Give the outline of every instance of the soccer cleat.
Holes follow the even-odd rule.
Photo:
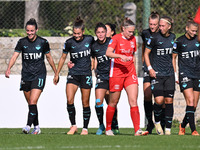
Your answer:
[[[23,133],[25,134],[29,134],[31,127],[27,125],[28,126],[25,126],[22,130]]]
[[[162,128],[160,124],[160,123],[156,124],[155,125],[156,131],[158,135],[164,135],[163,129]]]
[[[165,135],[171,135],[171,131],[170,130],[166,130],[165,133]]]
[[[72,135],[78,132],[77,126],[76,125],[72,125],[74,126],[71,126],[69,131],[67,133],[68,135]]]
[[[79,135],[88,135],[88,130],[83,128],[81,134]]]
[[[111,130],[109,130],[104,133],[108,136],[114,136],[113,131]]]
[[[148,124],[146,130],[147,132],[148,130],[148,134],[152,134],[152,130],[154,129],[154,124],[150,124],[152,125]]]
[[[40,128],[34,128],[32,132],[30,133],[33,134],[40,134],[41,132]]]
[[[179,131],[178,135],[185,135],[185,128],[182,128],[180,123],[179,127]]]
[[[121,132],[117,129],[112,129],[112,130],[114,134],[115,135],[121,134],[119,133]]]
[[[139,131],[138,129],[134,135],[137,136],[141,136],[148,135],[148,131],[142,131],[140,128]]]
[[[192,133],[193,136],[199,136],[199,134],[195,129]]]
[[[96,133],[96,135],[102,135],[103,133],[104,130],[105,132],[105,128],[104,124],[101,124],[98,129]]]

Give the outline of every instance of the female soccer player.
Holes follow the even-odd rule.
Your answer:
[[[80,87],[82,96],[83,114],[83,123],[84,125],[82,130],[81,135],[87,135],[88,133],[88,126],[91,114],[89,102],[90,94],[92,86],[92,82],[91,61],[91,46],[94,40],[94,38],[93,37],[88,35],[84,35],[84,28],[85,28],[83,20],[79,17],[77,17],[74,23],[73,28],[73,37],[67,40],[66,41],[64,45],[63,53],[59,61],[58,67],[54,79],[54,84],[57,84],[59,80],[59,74],[61,70],[66,59],[68,53],[70,53],[70,59],[74,65],[71,69],[70,67],[68,72],[66,89],[67,103],[67,110],[69,114],[69,118],[72,126],[71,125],[70,131],[66,134],[73,134],[77,132],[77,128],[75,118],[75,113],[74,98],[78,87]]]
[[[186,25],[186,33],[177,39],[174,45],[173,56],[173,65],[175,73],[176,71],[176,58],[178,55],[179,79],[178,83],[179,83],[181,91],[181,93],[182,91],[186,101],[186,113],[184,118],[182,122],[179,126],[179,135],[184,135],[185,133],[185,128],[187,124],[188,123],[189,123],[192,133],[192,135],[199,135],[197,131],[196,131],[194,114],[198,103],[200,91],[200,60],[199,55],[200,47],[200,43],[198,42],[196,34],[198,29],[198,24],[193,21],[193,18],[190,17]]]
[[[143,68],[144,72],[143,88],[144,92],[144,108],[147,120],[148,120],[147,128],[146,131],[148,131],[150,135],[151,134],[154,127],[154,124],[152,118],[153,105],[152,104],[152,94],[150,86],[150,79],[149,72],[146,65],[144,61],[144,53],[147,42],[152,36],[153,34],[158,32],[159,30],[159,14],[157,12],[153,12],[150,14],[149,21],[149,29],[146,29],[142,31],[142,35],[141,36],[143,40],[142,53]]]
[[[116,30],[115,32],[116,25],[111,23],[106,23],[105,25],[107,30],[106,37],[109,37],[111,38],[116,34]]]
[[[22,130],[25,134],[29,133],[31,129],[31,125],[34,124],[34,128],[31,134],[40,134],[41,132],[40,128],[39,127],[38,116],[37,103],[45,85],[46,75],[46,69],[44,61],[44,55],[46,55],[48,61],[54,72],[56,72],[56,68],[50,52],[49,44],[47,40],[37,36],[36,32],[38,31],[36,20],[32,18],[27,22],[25,27],[26,29],[27,37],[23,38],[19,40],[14,53],[10,61],[7,69],[5,75],[8,79],[10,74],[10,70],[14,64],[20,53],[22,53],[22,70],[21,85],[20,90],[23,90],[26,99],[29,107],[28,118],[27,124]]]
[[[151,79],[151,89],[154,96],[155,101],[154,105],[154,109],[155,123],[156,131],[159,135],[163,135],[164,133],[162,128],[160,124],[162,111],[162,106],[164,102],[165,104],[165,123],[166,127],[165,132],[166,136],[171,134],[171,129],[173,114],[173,99],[175,88],[175,82],[174,71],[172,63],[172,51],[175,38],[175,36],[171,31],[173,23],[172,19],[169,17],[165,16],[160,19],[159,24],[159,29],[160,31],[152,36],[152,38],[148,40],[144,55],[146,65],[147,65]],[[151,52],[151,62],[149,56]]]
[[[111,125],[113,117],[117,104],[119,100],[122,89],[125,88],[126,92],[128,96],[128,100],[131,108],[131,118],[133,122],[135,131],[135,136],[145,135],[148,133],[143,131],[140,128],[140,119],[139,110],[137,105],[138,87],[138,81],[134,64],[135,59],[135,55],[134,54],[136,51],[136,40],[134,36],[133,36],[135,28],[135,24],[128,18],[126,18],[123,22],[121,28],[122,32],[121,33],[116,35],[111,39],[110,43],[106,52],[106,55],[111,58],[112,58],[111,62],[110,71],[109,85],[110,95],[109,106],[108,104],[106,115],[106,135],[112,136],[114,135],[112,130],[111,129]]]

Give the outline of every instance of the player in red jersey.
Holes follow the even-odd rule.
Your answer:
[[[117,104],[119,100],[122,89],[125,88],[126,92],[128,96],[128,100],[131,108],[130,112],[131,114],[131,119],[132,119],[135,131],[135,136],[145,135],[149,132],[145,132],[140,129],[140,117],[139,110],[137,105],[138,87],[138,81],[134,64],[135,60],[135,56],[134,54],[136,51],[136,40],[134,36],[133,36],[135,28],[135,24],[128,18],[125,18],[125,19],[122,24],[121,29],[121,33],[114,36],[113,37],[110,42],[107,50],[106,55],[111,58],[110,75],[109,81],[110,99],[107,109],[106,116],[106,135],[113,136],[115,136],[114,135],[111,129],[112,120]]]
[[[195,17],[194,20],[198,25],[198,40],[200,43],[200,5],[198,9]]]

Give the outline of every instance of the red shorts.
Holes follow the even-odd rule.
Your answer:
[[[130,75],[132,76],[122,77],[110,77],[109,80],[109,89],[111,92],[122,91],[122,89],[127,87],[128,86],[132,84],[138,84],[138,79],[136,75]]]

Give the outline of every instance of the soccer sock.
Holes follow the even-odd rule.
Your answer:
[[[194,107],[192,106],[186,106],[186,117],[188,121],[192,132],[195,130],[196,130],[195,124],[194,111]]]
[[[118,126],[117,114],[117,110],[116,108],[113,118],[111,128],[113,129],[117,129],[118,130],[119,129]]]
[[[84,123],[83,126],[84,124],[83,128],[87,129],[88,128],[89,120],[90,120],[91,112],[90,107],[83,107],[83,119]]]
[[[161,120],[161,124],[163,131],[165,128],[165,108],[162,108]]]
[[[165,122],[166,128],[171,128],[172,124],[173,114],[174,113],[173,108],[173,103],[171,104],[165,104]]]
[[[38,114],[37,105],[36,106],[36,115],[35,119],[33,123],[34,127],[38,126],[39,124],[38,118]]]
[[[75,109],[74,104],[67,104],[67,109],[69,116],[69,120],[70,118],[71,125],[76,125],[75,117],[76,113]]]
[[[154,103],[154,113],[155,121],[156,123],[161,121],[162,108],[162,104],[160,105],[156,103]]]
[[[131,107],[130,111],[131,115],[131,117],[134,127],[135,132],[137,132],[140,128],[140,116],[138,106],[134,106],[136,107]]]
[[[33,123],[36,117],[37,113],[37,106],[35,105],[29,105],[29,109],[28,118],[27,124],[28,126],[29,124],[30,128]]]
[[[186,115],[188,114],[186,113],[184,118],[181,124],[181,127],[183,128],[187,127],[186,126],[189,122]],[[196,108],[194,108],[194,113],[196,110]],[[187,107],[186,108],[187,110]]]
[[[114,107],[110,107],[112,106],[108,105],[106,113],[106,131],[111,130],[111,127],[112,121],[115,111],[116,108]]]
[[[99,123],[100,125],[103,124],[103,116],[104,112],[103,107],[96,107],[99,105],[96,105],[95,108],[98,120],[99,120]]]
[[[152,116],[153,106],[151,101],[144,101],[144,106],[146,118],[147,118],[148,122],[149,125],[153,125]]]

